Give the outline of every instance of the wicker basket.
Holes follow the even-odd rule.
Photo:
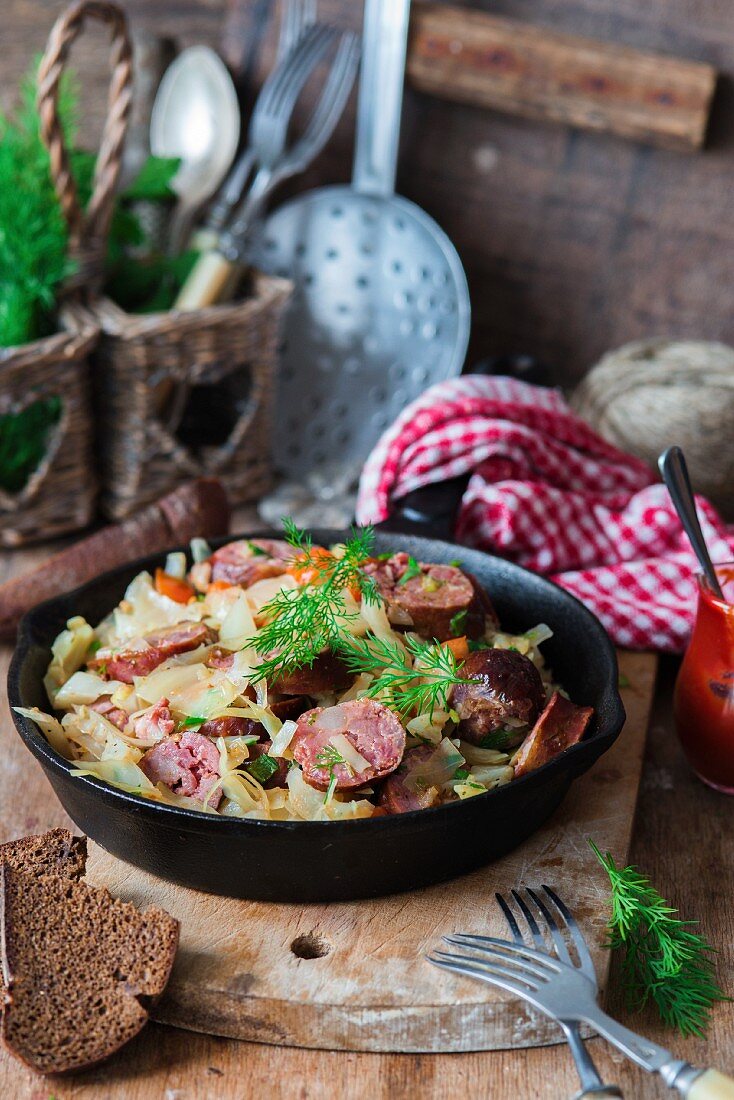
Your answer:
[[[91,300],[90,317],[102,330],[94,360],[93,389],[98,430],[97,442],[103,486],[101,506],[109,517],[119,520],[193,476],[216,475],[223,481],[233,502],[252,501],[268,488],[271,478],[271,435],[278,324],[290,291],[290,283],[258,274],[253,281],[253,296],[241,302],[187,312],[129,315],[101,295]],[[226,408],[224,436],[205,443],[187,438],[181,418],[187,399],[190,412],[201,395],[218,387]],[[46,131],[53,166],[60,167],[53,180],[63,205],[71,209],[77,204],[72,181],[65,167],[66,155],[56,113],[58,81],[43,103],[46,116],[55,123]],[[118,64],[113,78],[108,123],[114,118],[123,139],[128,114],[118,109],[130,92],[130,73],[122,73]],[[129,46],[123,13],[118,7],[114,48],[120,56],[127,56]],[[58,34],[55,52],[46,62],[62,70],[68,50],[65,34]],[[84,0],[59,19],[60,28],[80,9],[88,7]],[[100,6],[89,0],[90,14]],[[119,158],[123,140],[116,142]]]
[[[92,455],[93,426],[90,406],[88,358],[97,338],[97,324],[81,308],[91,286],[101,277],[103,248],[120,162],[120,154],[130,99],[127,94],[131,57],[125,38],[124,17],[114,5],[97,0],[74,4],[54,26],[39,71],[39,109],[41,129],[49,146],[51,167],[69,230],[69,252],[76,261],[76,272],[62,290],[58,334],[14,348],[0,350],[0,414],[16,415],[40,400],[55,396],[61,399],[61,416],[49,439],[44,458],[20,492],[14,495],[0,489],[0,545],[10,546],[54,536],[86,526],[92,520],[97,482]],[[49,139],[60,130],[55,108],[49,113],[49,103],[56,100],[63,60],[88,15],[113,27],[113,90],[110,97],[111,106],[96,167],[93,190],[86,212],[80,210],[65,150]]]
[[[19,492],[13,495],[0,487],[0,545],[9,547],[62,534],[86,526],[92,518],[96,484],[93,469],[91,448],[92,428],[89,404],[88,356],[96,340],[94,327],[78,326],[71,322],[68,330],[23,346],[0,350],[0,416],[18,414],[37,401],[59,396],[61,400],[61,415],[58,423],[52,430],[42,461]]]
[[[103,332],[95,356],[95,389],[99,423],[103,484],[102,507],[110,517],[120,518],[171,489],[178,482],[202,475],[216,475],[224,484],[233,503],[256,499],[271,485],[271,435],[278,322],[292,285],[284,280],[256,276],[253,296],[240,303],[184,313],[169,313],[135,317],[125,313],[108,300],[99,301],[94,312]],[[209,445],[188,446],[175,422],[167,424],[158,411],[156,396],[170,382],[174,392],[188,391],[194,403],[204,387],[219,386],[230,399],[231,422],[226,425],[226,438]]]

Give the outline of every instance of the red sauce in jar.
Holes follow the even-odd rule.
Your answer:
[[[716,570],[725,598],[724,602],[715,596],[703,577],[699,577],[699,590],[697,614],[692,636],[676,682],[674,704],[677,733],[689,763],[700,779],[718,790],[734,794],[734,562],[716,566]]]

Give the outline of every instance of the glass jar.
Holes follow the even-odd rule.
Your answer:
[[[674,701],[676,729],[687,760],[699,778],[712,787],[725,793],[734,794],[734,561],[714,567],[725,597],[723,601],[715,596],[703,575],[698,577],[698,608],[692,636],[677,678]]]

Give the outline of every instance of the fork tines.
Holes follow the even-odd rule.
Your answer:
[[[523,891],[511,890],[515,910],[502,894],[495,894],[507,922],[513,940],[469,933],[457,933],[442,937],[448,945],[468,949],[472,954],[455,954],[439,950],[428,956],[429,960],[439,966],[468,976],[483,978],[508,990],[520,993],[537,990],[565,965],[581,971],[596,986],[596,977],[592,959],[583,936],[570,910],[550,887],[542,886],[543,896],[529,887]],[[564,933],[575,949],[575,959],[569,950]],[[549,946],[544,938],[543,929],[550,940]],[[526,926],[528,932],[524,935],[520,925]]]

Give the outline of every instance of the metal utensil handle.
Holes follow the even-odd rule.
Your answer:
[[[359,193],[387,197],[394,193],[399,143],[410,6],[410,0],[365,0],[363,48],[358,100],[356,146],[353,170],[353,186]]]
[[[38,72],[38,105],[41,133],[49,152],[51,177],[70,231],[70,251],[79,262],[79,270],[67,285],[76,288],[89,280],[101,279],[107,237],[132,101],[133,74],[132,51],[125,14],[122,8],[110,0],[78,0],[59,17],[53,27]],[[83,29],[87,17],[111,26],[111,80],[107,114],[95,168],[92,195],[85,211],[81,208],[58,110],[59,85],[72,45]]]
[[[723,601],[724,597],[703,535],[696,509],[693,491],[683,451],[676,445],[665,450],[658,460],[659,470],[673,501],[674,506],[714,594]]]

